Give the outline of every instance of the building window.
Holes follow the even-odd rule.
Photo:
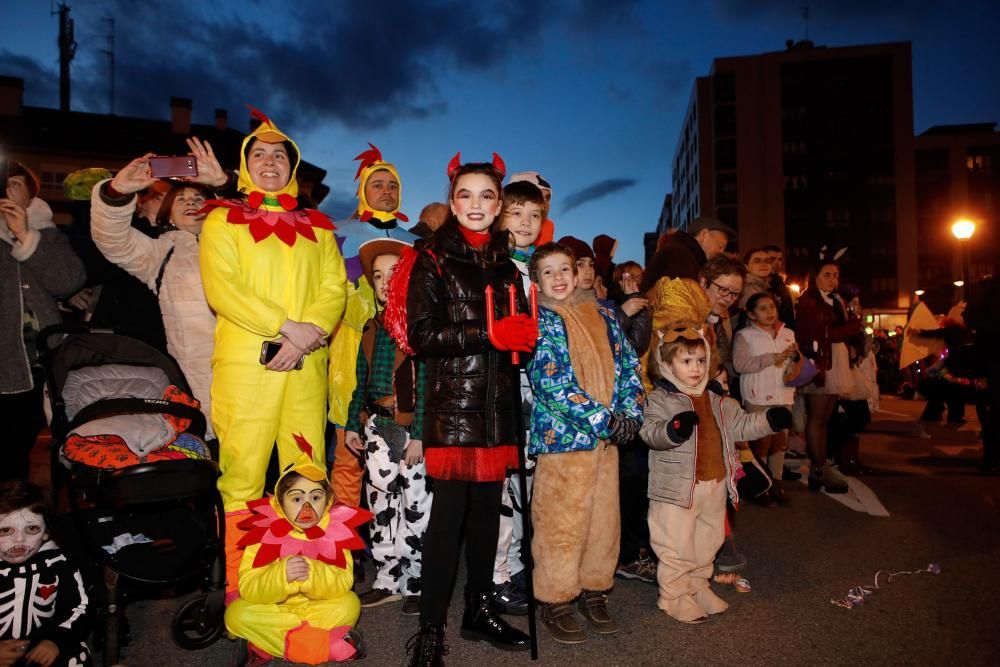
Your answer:
[[[719,174],[716,179],[716,186],[717,190],[716,195],[718,204],[737,204],[737,179],[735,174]]]
[[[730,104],[727,104],[716,107],[715,111],[715,137],[728,136],[736,135],[736,116],[735,105]]]
[[[992,156],[988,154],[971,153],[967,156],[966,165],[968,171],[980,173],[992,173]]]
[[[716,103],[725,102],[731,102],[735,101],[735,77],[733,73],[719,73],[714,76],[714,100]]]
[[[715,165],[717,169],[736,169],[736,153],[737,149],[735,140],[723,140],[716,142],[715,150]]]

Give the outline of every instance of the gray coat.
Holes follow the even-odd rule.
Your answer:
[[[640,436],[650,446],[649,461],[648,495],[651,500],[670,503],[689,509],[693,503],[697,453],[698,429],[696,425],[690,438],[680,443],[675,442],[670,435],[670,423],[678,413],[694,410],[693,401],[669,382],[657,379],[655,390],[648,395]],[[723,395],[722,386],[712,380],[706,389],[709,394],[711,407],[723,439],[727,486],[730,498],[734,503],[738,502],[736,475],[742,468],[734,442],[758,439],[772,433],[765,412],[749,413],[744,411],[736,400]]]
[[[84,285],[85,275],[83,264],[72,250],[66,237],[57,227],[47,227],[42,229],[30,229],[27,243],[10,246],[0,242],[0,351],[0,394],[24,392],[33,388],[32,375],[23,336],[23,303],[27,302],[42,328],[62,322],[56,299],[70,297]]]

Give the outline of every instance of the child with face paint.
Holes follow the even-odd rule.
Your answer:
[[[359,635],[352,629],[360,614],[360,603],[353,591],[353,563],[350,550],[365,547],[356,529],[372,517],[366,510],[335,504],[325,470],[312,462],[311,446],[300,436],[294,436],[303,453],[298,461],[289,465],[276,483],[274,495],[246,503],[251,515],[238,526],[246,532],[237,544],[243,551],[239,572],[239,597],[226,608],[225,623],[230,633],[249,641],[248,664],[259,665],[276,658],[298,663],[313,664],[359,659],[365,655]]]
[[[85,640],[89,632],[87,608],[88,600],[79,570],[48,536],[48,510],[42,500],[42,492],[37,486],[21,481],[11,481],[0,485],[0,558],[6,566],[0,569],[0,665],[31,664],[45,666],[90,665],[90,654]]]

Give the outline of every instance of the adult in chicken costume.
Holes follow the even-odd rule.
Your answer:
[[[355,159],[359,163],[355,178],[358,182],[356,219],[339,225],[336,235],[344,257],[349,284],[346,310],[343,320],[334,333],[330,348],[329,382],[330,388],[330,421],[341,427],[346,424],[351,396],[356,385],[355,364],[364,326],[375,314],[374,293],[363,272],[359,255],[360,244],[373,239],[390,238],[412,244],[418,237],[399,225],[409,220],[401,211],[401,185],[398,172],[393,164],[384,161],[378,148],[369,142],[370,149],[359,154]],[[343,428],[338,428],[332,479],[332,487],[339,501],[354,505],[359,505],[363,470],[356,455],[345,447]]]
[[[226,508],[227,600],[236,596],[236,570],[240,555],[234,546],[240,535],[237,525],[249,501],[262,497],[266,470],[272,446],[277,442],[279,465],[284,469],[300,452],[291,434],[295,430],[314,443],[324,443],[327,390],[327,362],[326,339],[342,317],[346,298],[346,270],[333,233],[333,223],[319,211],[298,208],[295,174],[300,159],[297,145],[265,116],[253,111],[263,121],[243,142],[238,183],[244,199],[213,201],[202,230],[200,245],[201,271],[206,298],[217,315],[211,394],[213,406],[212,420],[220,442],[220,491]],[[265,366],[262,347],[270,340],[281,344],[280,350]],[[311,452],[318,467],[326,466],[322,444]]]
[[[334,503],[324,467],[314,464],[310,443],[296,434],[303,453],[299,460],[286,468],[276,484],[274,495],[247,503],[250,515],[240,523],[245,531],[238,544],[242,551],[239,588],[241,596],[226,609],[225,622],[230,633],[249,641],[248,664],[257,664],[275,657],[298,663],[313,664],[356,659],[364,656],[359,635],[350,631],[360,615],[360,601],[353,591],[353,563],[350,550],[365,547],[355,528],[371,519],[373,515],[365,510]]]

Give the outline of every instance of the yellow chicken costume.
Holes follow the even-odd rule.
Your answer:
[[[327,351],[325,347],[305,356],[302,369],[285,372],[269,371],[260,362],[263,342],[275,339],[286,320],[314,323],[329,334],[341,319],[346,301],[346,273],[329,218],[318,211],[298,208],[296,172],[300,153],[294,142],[263,115],[255,112],[264,122],[243,140],[238,186],[247,199],[213,201],[201,233],[200,262],[206,299],[217,314],[211,393],[213,426],[220,440],[220,490],[227,512],[227,598],[234,595],[239,554],[234,547],[240,533],[236,525],[248,502],[262,497],[266,470],[272,446],[277,442],[279,464],[283,469],[300,453],[291,435],[293,427],[311,442],[324,443],[327,397]],[[290,178],[279,192],[263,192],[252,180],[247,165],[247,151],[256,138],[268,143],[283,143],[289,148]],[[326,466],[322,444],[313,451],[313,461],[320,467]]]
[[[407,222],[408,218],[399,210],[402,200],[402,185],[398,172],[393,164],[384,161],[378,148],[369,143],[370,149],[360,153],[355,159],[360,163],[355,178],[358,182],[356,220],[341,224],[336,233],[346,265],[348,282],[348,294],[345,314],[331,341],[329,372],[330,398],[329,420],[340,427],[346,425],[348,408],[357,380],[355,376],[357,355],[364,325],[376,314],[374,293],[362,270],[359,255],[360,244],[373,239],[390,238],[411,244],[418,240],[416,236],[399,226],[399,221]],[[362,466],[344,444],[344,429],[338,427],[333,472],[331,478],[333,489],[339,501],[349,504],[359,505],[363,471]],[[386,212],[375,209],[366,199],[365,190],[369,178],[378,171],[388,171],[399,185],[399,200],[394,210]]]
[[[364,657],[359,638],[350,632],[360,615],[360,601],[353,591],[353,563],[350,550],[364,548],[364,542],[355,529],[372,518],[371,512],[333,503],[333,495],[326,486],[325,503],[317,507],[302,502],[298,517],[286,516],[286,497],[280,497],[283,479],[293,472],[319,486],[326,485],[326,468],[313,464],[309,444],[299,437],[306,455],[286,469],[276,485],[274,495],[246,503],[251,514],[240,525],[245,532],[239,542],[242,553],[239,582],[240,597],[229,605],[225,614],[226,627],[233,635],[247,639],[253,652],[264,658],[274,657],[297,663],[315,664]],[[308,565],[308,576],[288,582],[288,560],[300,556]],[[317,522],[305,528],[300,525],[306,513],[308,523]]]

